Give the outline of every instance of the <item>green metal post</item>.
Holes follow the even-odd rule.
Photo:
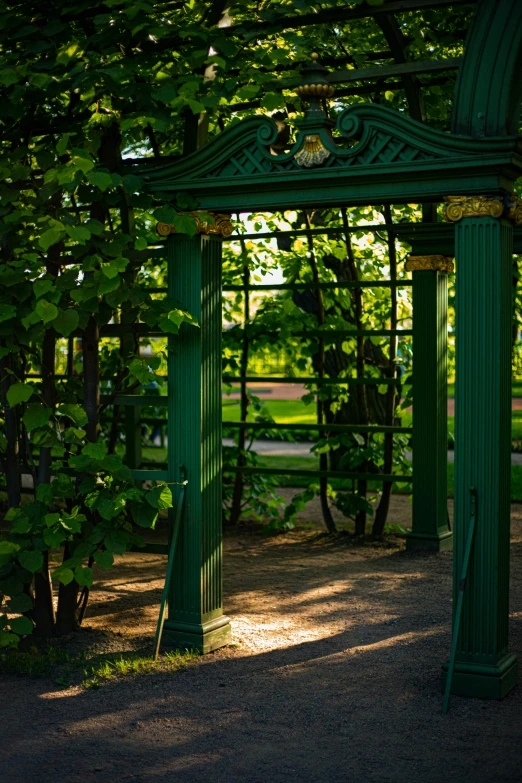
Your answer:
[[[407,538],[407,549],[438,552],[452,548],[452,533],[448,526],[447,498],[447,272],[453,269],[452,260],[440,255],[410,256],[405,268],[413,273],[413,355],[414,359],[413,404],[413,471],[414,475],[412,529]]]
[[[193,648],[205,653],[226,644],[230,638],[230,624],[222,609],[222,522],[221,467],[222,436],[221,429],[221,338],[222,326],[221,303],[221,239],[216,236],[198,235],[192,238],[174,235],[168,237],[168,277],[169,297],[179,302],[198,319],[199,328],[183,323],[178,337],[171,338],[168,366],[168,468],[170,481],[179,482],[188,477],[185,500],[184,522],[179,535],[169,595],[169,609],[163,637],[164,643],[177,648]]]
[[[457,644],[455,670],[451,692],[458,695],[500,699],[510,691],[517,681],[517,658],[508,651],[510,509],[511,377],[512,250],[513,230],[509,222],[499,217],[503,210],[496,198],[469,199],[457,209],[447,208],[447,219],[456,220],[457,299],[456,304],[456,358],[455,516],[454,531],[454,617],[471,516],[469,486],[476,487],[477,515],[474,551],[463,601],[461,626]]]

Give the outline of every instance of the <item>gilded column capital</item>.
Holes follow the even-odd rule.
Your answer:
[[[432,254],[420,256],[410,255],[405,265],[405,271],[439,271],[448,273],[452,273],[454,270],[454,265],[451,257],[438,254]]]
[[[447,202],[444,211],[444,219],[449,222],[455,222],[467,217],[485,217],[500,218],[504,215],[505,209],[505,200],[500,196],[446,196],[444,200]]]
[[[194,218],[196,225],[196,234],[202,234],[206,235],[213,234],[226,238],[230,236],[233,231],[233,226],[229,214],[214,213],[206,211],[201,212],[189,212],[181,214]],[[156,226],[156,230],[159,236],[164,237],[178,233],[174,225],[166,223],[160,222]],[[213,222],[208,221],[209,216],[213,218]]]

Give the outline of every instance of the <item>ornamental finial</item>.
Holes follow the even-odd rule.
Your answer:
[[[299,97],[304,98],[309,101],[310,107],[307,114],[311,113],[322,112],[320,105],[320,99],[332,97],[335,88],[328,82],[328,70],[319,63],[319,55],[315,52],[311,54],[311,63],[307,63],[302,69],[301,73],[303,78],[301,84],[297,87],[295,91]]]

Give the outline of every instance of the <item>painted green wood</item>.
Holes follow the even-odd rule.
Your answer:
[[[280,330],[270,330],[263,328],[257,328],[254,325],[246,330],[252,335],[269,334],[276,336],[280,334],[287,336],[308,338],[323,337],[326,343],[330,338],[334,339],[348,335],[357,336],[380,336],[387,337],[395,335],[399,337],[404,336],[411,336],[414,331],[407,329],[369,329],[365,330],[343,329],[319,329],[291,330],[283,328]],[[232,330],[224,332],[224,336],[231,336],[235,337],[243,333],[243,329],[235,328]]]
[[[184,521],[179,537],[169,598],[169,611],[164,633],[164,642],[175,647],[189,647],[206,652],[226,644],[230,638],[230,624],[222,609],[222,529],[221,468],[222,434],[221,423],[222,386],[221,377],[221,240],[214,236],[199,236],[192,238],[180,235],[168,237],[168,274],[169,296],[183,305],[199,321],[199,328],[182,324],[179,337],[171,337],[168,361],[168,442],[169,482],[187,481]],[[174,484],[175,506],[178,501],[179,491]]]
[[[313,432],[318,431],[372,433],[386,433],[397,434],[412,433],[413,427],[405,427],[381,425],[325,424],[307,424],[264,422],[239,422],[223,421],[223,427],[242,428],[252,430],[270,430],[277,429],[284,430],[309,431]]]
[[[151,480],[162,481],[166,481],[170,478],[167,470],[158,469],[139,469],[131,470],[132,476],[133,479],[143,481]]]
[[[457,268],[456,334],[457,344],[456,359],[454,577],[454,608],[457,601],[458,585],[471,515],[469,488],[475,486],[477,495],[476,539],[464,601],[452,693],[487,698],[501,698],[515,685],[517,676],[517,660],[508,650],[510,512],[511,393],[512,227],[507,221],[476,217],[463,219],[455,225]]]
[[[109,395],[101,395],[101,402],[105,404],[110,403],[121,405],[130,406],[146,407],[150,406],[157,407],[167,407],[168,401],[167,396],[141,395],[128,395],[122,394],[113,398]]]
[[[142,459],[141,409],[136,406],[125,406],[123,413],[123,426],[125,434],[125,464],[132,469],[139,469]],[[120,339],[120,349],[121,355],[124,360],[132,356],[136,353],[137,345],[133,334],[129,329],[129,323],[132,319],[132,314],[122,311],[121,325],[124,329]],[[129,393],[133,396],[139,396],[140,391],[139,387]]]
[[[412,475],[387,474],[373,473],[361,473],[345,471],[337,471],[301,469],[281,469],[264,467],[236,466],[229,466],[224,472],[236,473],[273,475],[290,476],[307,476],[312,479],[315,477],[327,477],[333,479],[361,479],[370,481],[385,482],[399,482],[410,483],[414,480]]]
[[[472,24],[469,30],[464,59],[459,72],[456,89],[452,132],[477,137],[511,135],[518,133],[522,95],[522,81],[519,76],[522,69],[522,3],[518,0],[479,0]]]
[[[269,382],[276,384],[281,383],[285,384],[292,383],[308,383],[317,385],[401,385],[401,379],[379,378],[370,377],[360,378],[334,377],[321,378],[319,377],[295,376],[242,376],[222,375],[223,382],[230,383],[240,382],[251,383]]]
[[[415,382],[413,386],[413,470],[415,477],[412,516],[412,529],[407,538],[407,548],[411,550],[420,549],[439,551],[452,547],[452,534],[448,527],[447,509],[447,276],[445,272],[420,270],[413,272],[413,317],[415,326],[413,340],[413,349]]]
[[[379,105],[355,104],[341,112],[337,121],[337,136],[330,136],[329,121],[319,111],[301,121],[296,141],[291,151],[275,154],[272,147],[277,137],[277,126],[271,118],[260,116],[250,117],[231,126],[203,148],[177,163],[141,169],[148,192],[174,193],[184,190],[197,198],[200,208],[229,211],[295,208],[300,206],[353,205],[389,202],[421,202],[442,199],[443,195],[482,194],[510,189],[522,166],[518,136],[475,138],[446,134],[403,116],[391,109]],[[311,168],[301,167],[295,157],[310,134],[317,134],[329,155],[322,165]],[[343,147],[335,143],[336,137],[343,141]]]

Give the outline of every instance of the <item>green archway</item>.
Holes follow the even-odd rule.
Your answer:
[[[424,387],[429,404],[421,405],[422,379],[415,380],[424,442],[420,459],[426,478],[424,504],[441,488],[427,476],[444,468],[440,424],[445,415],[439,378],[445,350],[440,348],[445,283],[440,287],[444,266],[437,261],[454,242],[458,271],[456,442],[455,596],[471,517],[471,499],[477,497],[477,528],[459,639],[453,693],[500,698],[516,684],[516,657],[507,650],[509,555],[510,366],[511,262],[514,224],[522,221],[521,205],[511,194],[522,169],[522,149],[515,129],[521,98],[516,81],[521,54],[521,7],[513,0],[483,0],[471,30],[457,90],[454,135],[441,133],[391,110],[375,105],[348,106],[339,116],[335,132],[318,99],[330,95],[328,78],[318,64],[307,66],[300,94],[311,101],[293,144],[283,151],[275,148],[278,128],[269,118],[255,117],[236,123],[201,150],[174,164],[142,169],[149,193],[190,193],[202,209],[223,213],[302,206],[449,201],[445,218],[455,225],[454,239],[441,223],[410,231],[422,252],[412,266],[418,302],[431,317],[422,321],[416,345],[441,352],[436,361],[424,366]],[[189,472],[187,516],[178,553],[178,575],[171,596],[167,635],[172,644],[189,643],[206,651],[222,645],[228,637],[228,622],[221,607],[220,510],[220,242],[218,225],[207,235],[203,229],[193,240],[173,234],[168,237],[169,293],[200,318],[201,330],[182,341],[169,363],[169,481],[180,481]],[[171,227],[161,226],[161,234],[170,235]],[[439,390],[429,397],[433,381]],[[491,89],[484,89],[484,73]]]

